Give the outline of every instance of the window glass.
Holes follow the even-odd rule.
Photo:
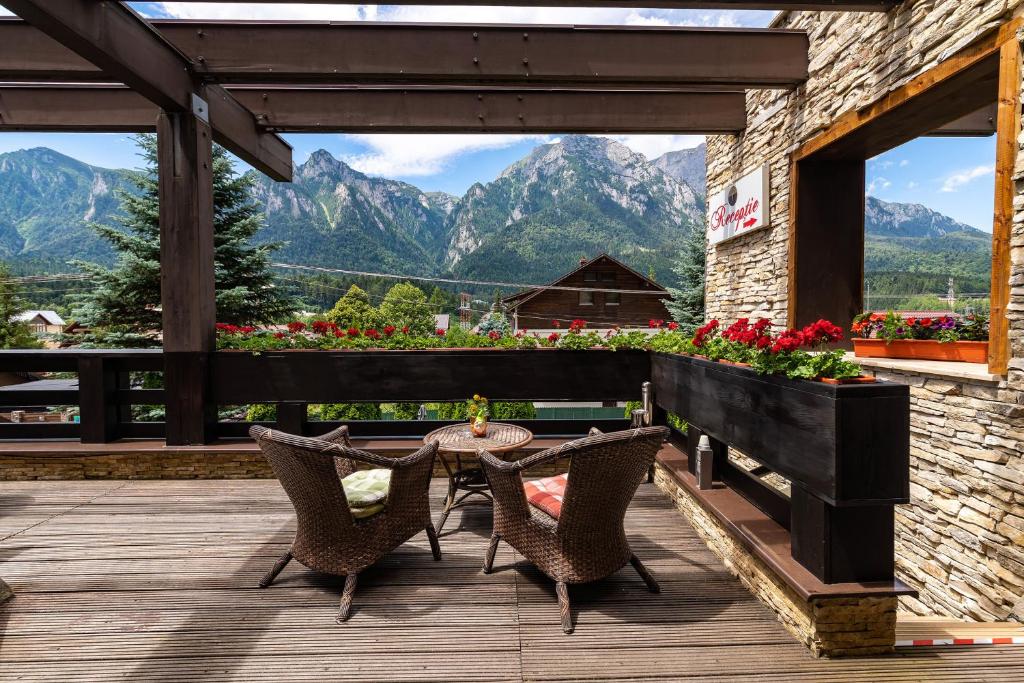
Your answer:
[[[592,272],[585,272],[583,278],[585,282],[596,282],[598,278],[598,273],[590,271]]]
[[[620,304],[620,293],[614,292],[610,292],[605,294],[605,301],[606,305],[612,306],[612,305],[616,306]]]
[[[579,305],[587,305],[585,306],[593,305],[593,292],[583,291],[579,291]]]

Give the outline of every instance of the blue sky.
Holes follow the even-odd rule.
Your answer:
[[[767,26],[774,12],[730,10],[672,10],[616,8],[472,7],[429,6],[159,3],[133,3],[144,16],[219,19],[301,19],[305,20],[509,23],[729,26]],[[405,180],[425,190],[443,190],[460,196],[472,183],[492,181],[505,167],[556,136],[482,135],[359,135],[318,134],[285,136],[295,149],[294,162],[302,163],[312,151],[322,147],[364,173]],[[970,139],[931,138],[914,141],[868,162],[867,179],[869,194],[887,201],[920,203],[987,232],[992,230],[994,138]],[[0,152],[44,145],[94,165],[113,168],[137,166],[138,162],[131,139],[121,134],[52,134],[0,133]],[[670,150],[696,146],[702,139],[696,136],[633,136],[611,136],[651,158]]]
[[[866,177],[868,194],[886,201],[918,203],[986,232],[991,232],[993,227],[994,193],[995,135],[983,138],[919,138],[868,161]]]

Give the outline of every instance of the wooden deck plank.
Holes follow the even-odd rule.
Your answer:
[[[342,581],[291,564],[270,589],[257,589],[256,582],[290,542],[295,522],[288,500],[275,481],[2,482],[0,483],[0,530],[14,530],[0,545],[0,572],[16,591],[17,599],[0,608],[0,681],[68,680],[227,681],[314,680],[379,681],[665,680],[894,682],[899,681],[1021,681],[1024,648],[915,648],[891,657],[833,661],[815,660],[722,566],[668,501],[653,486],[643,485],[626,519],[631,544],[663,585],[663,593],[653,596],[628,566],[603,582],[570,588],[578,630],[570,637],[561,632],[552,583],[502,543],[491,575],[479,571],[489,535],[490,512],[485,507],[456,510],[441,537],[444,561],[433,563],[424,533],[363,574],[349,624],[333,624]],[[432,503],[440,498],[442,482],[435,482]],[[909,632],[923,632],[924,623],[909,625]]]

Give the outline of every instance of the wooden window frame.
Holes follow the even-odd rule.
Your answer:
[[[1013,178],[1021,128],[1021,93],[1022,53],[1018,33],[1024,25],[1024,18],[1011,19],[936,66],[865,107],[842,115],[830,126],[791,154],[791,178],[788,269],[788,321],[791,326],[804,324],[817,313],[830,313],[836,321],[845,323],[854,309],[863,310],[863,173],[856,183],[856,164],[916,137],[922,133],[901,140],[902,131],[881,132],[885,122],[896,120],[907,126],[914,122],[911,112],[933,102],[958,84],[969,83],[971,71],[997,63],[998,75],[995,188],[992,252],[990,337],[988,366],[990,374],[1006,374],[1010,357],[1007,311],[1010,295],[1010,243],[1016,190]],[[819,301],[802,302],[800,298],[815,299],[813,278],[801,278],[800,249],[823,249],[828,239],[813,236],[820,210],[811,194],[822,191],[818,173],[805,173],[802,185],[800,170],[822,161],[837,167],[839,177],[846,177],[850,198],[860,193],[859,237],[847,234],[836,248],[849,250],[860,239],[860,267],[850,259],[837,279],[849,281],[839,285],[836,299],[842,298],[844,285],[853,300],[823,304]],[[838,227],[848,233],[857,231],[857,216],[851,217]],[[798,235],[798,227],[809,232]],[[848,161],[845,169],[838,167]]]

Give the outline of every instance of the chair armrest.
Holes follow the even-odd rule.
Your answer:
[[[605,433],[596,427],[591,427],[589,431],[588,432],[588,436],[596,436]]]
[[[495,511],[495,519],[526,519],[531,516],[526,498],[521,474],[514,464],[500,459],[485,450],[480,450],[478,455],[481,466],[484,471],[494,499]]]
[[[335,458],[345,458],[382,468],[395,469],[412,465],[428,455],[429,449],[425,447],[410,455],[399,458],[389,458],[338,443],[332,443],[321,439],[300,436],[259,426],[252,426],[249,431],[250,435],[257,441],[270,440],[309,452]]]

